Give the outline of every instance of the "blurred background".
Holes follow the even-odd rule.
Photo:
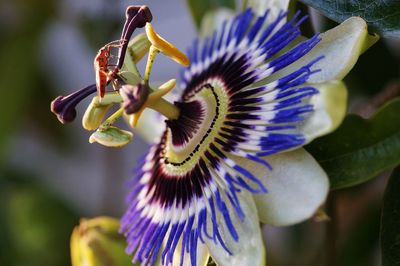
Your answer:
[[[153,14],[153,26],[160,34],[184,51],[197,33],[185,1],[181,0],[155,1],[118,1],[111,3],[105,0],[28,0],[0,1],[0,3],[0,89],[2,94],[0,108],[0,265],[70,265],[69,254],[69,236],[80,217],[92,217],[102,215],[121,216],[124,210],[125,183],[135,167],[137,158],[146,151],[147,144],[136,134],[132,143],[120,149],[111,149],[95,144],[88,144],[89,133],[83,130],[79,121],[88,102],[83,102],[78,108],[78,118],[73,124],[61,125],[49,109],[50,103],[57,95],[65,95],[94,82],[93,59],[99,48],[110,41],[118,38],[124,21],[124,10],[128,4],[148,4]],[[326,223],[311,221],[289,228],[275,228],[264,226],[269,265],[323,265],[324,250],[328,250],[333,241],[326,241],[326,236],[336,235],[338,251],[337,265],[379,265],[378,237],[381,202],[386,179],[384,175],[362,186],[333,193],[330,208],[334,208],[336,227],[326,230]],[[368,117],[389,97],[400,94],[399,71],[400,44],[394,40],[380,40],[359,62],[346,80],[350,90],[350,111]],[[178,64],[159,56],[155,65],[152,79],[163,81],[177,76]],[[321,31],[335,25],[314,13],[313,20],[319,23],[317,29]]]

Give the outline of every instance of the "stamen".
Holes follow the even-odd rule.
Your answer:
[[[96,130],[100,125],[107,111],[111,108],[113,104],[118,103],[122,101],[121,97],[118,92],[112,92],[105,94],[105,95],[100,102],[98,96],[93,97],[92,101],[86,110],[84,115],[82,119],[82,125],[84,129],[89,130]]]
[[[124,112],[124,108],[122,107],[119,109],[109,117],[100,125],[99,129],[101,130],[105,130],[115,123],[123,114]]]
[[[68,123],[74,120],[76,116],[76,112],[75,108],[77,104],[90,95],[96,92],[96,84],[93,84],[86,87],[67,96],[59,96],[51,102],[51,111],[57,116],[58,120],[62,123]]]
[[[184,66],[189,66],[190,62],[186,55],[173,45],[158,35],[154,30],[151,24],[150,23],[146,23],[146,33],[148,38],[154,47],[158,50],[178,63]]]
[[[144,80],[145,84],[148,84],[152,67],[156,56],[159,52],[159,51],[155,46],[151,45],[149,51],[148,59],[147,62],[145,71]]]

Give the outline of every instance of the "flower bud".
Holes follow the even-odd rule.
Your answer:
[[[71,256],[72,266],[119,266],[132,265],[131,261],[131,257],[126,254],[124,250],[126,245],[124,237],[118,233],[119,223],[116,219],[109,217],[98,217],[91,219],[81,219],[80,224],[74,228],[71,238]]]

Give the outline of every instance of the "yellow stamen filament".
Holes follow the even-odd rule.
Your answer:
[[[122,116],[124,112],[124,108],[120,107],[122,108],[119,109],[109,117],[101,124],[99,128],[100,130],[104,130],[108,128],[113,124],[115,123],[117,119],[118,119]]]
[[[159,51],[155,46],[151,45],[149,51],[148,59],[147,61],[144,78],[144,81],[147,85],[149,80],[152,67],[156,56],[159,52]]]
[[[148,38],[152,44],[154,46],[161,52],[175,61],[180,64],[185,66],[189,66],[190,62],[186,55],[173,45],[164,39],[155,32],[151,24],[150,23],[146,23],[146,28],[145,26],[146,33]]]

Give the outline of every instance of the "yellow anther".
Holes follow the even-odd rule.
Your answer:
[[[146,27],[145,27],[147,38],[149,39],[153,46],[155,46],[158,50],[178,63],[183,65],[185,66],[189,66],[190,62],[186,55],[173,45],[158,35],[154,30],[151,24],[150,23],[146,23]]]
[[[178,109],[174,108],[168,109],[168,105],[165,105],[165,100],[162,99],[162,97],[169,93],[176,85],[176,79],[171,79],[160,86],[159,89],[154,91],[150,93],[147,100],[143,105],[140,110],[139,110],[130,117],[129,122],[132,127],[136,127],[140,117],[145,108],[150,108],[160,112],[166,116],[171,119],[177,119],[179,115]]]

